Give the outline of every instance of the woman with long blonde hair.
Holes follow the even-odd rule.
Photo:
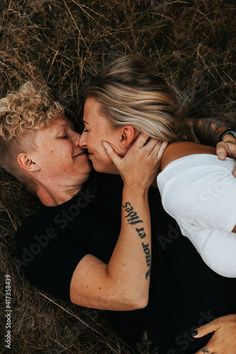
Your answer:
[[[102,74],[97,76],[87,90],[84,112],[84,129],[81,139],[81,146],[88,149],[89,156],[96,170],[109,173],[111,169],[111,161],[106,155],[102,145],[102,141],[109,142],[118,155],[124,156],[137,137],[141,132],[162,142],[168,142],[169,144],[161,160],[161,172],[156,179],[161,195],[164,208],[178,223],[183,235],[189,238],[205,262],[212,270],[225,277],[236,277],[236,210],[235,206],[236,194],[236,180],[232,174],[235,163],[233,159],[219,160],[215,154],[215,148],[199,144],[194,134],[187,125],[182,115],[175,92],[164,80],[157,76],[152,68],[146,64],[142,58],[135,56],[125,56],[114,61]],[[106,148],[111,148],[105,143]]]

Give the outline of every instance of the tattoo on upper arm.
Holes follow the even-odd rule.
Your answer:
[[[125,209],[126,213],[125,217],[130,225],[135,225],[143,222],[140,218],[137,213],[134,209],[130,202],[126,202],[122,207]],[[141,245],[144,253],[146,262],[148,269],[146,273],[145,272],[145,277],[147,280],[150,276],[151,266],[151,252],[149,243],[146,243],[142,241]],[[144,227],[136,227],[135,230],[136,232],[138,237],[142,240],[146,238],[146,235]]]
[[[203,118],[201,119],[189,119],[188,118],[187,123],[189,127],[200,143],[208,145],[214,146],[218,143],[219,137],[222,132],[228,128],[228,126],[222,121],[218,119],[208,118]]]

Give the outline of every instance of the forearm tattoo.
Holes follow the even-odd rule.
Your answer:
[[[126,202],[123,206],[123,207],[127,213],[127,215],[125,215],[125,217],[130,225],[135,225],[139,223],[143,223],[143,222],[139,217],[137,213],[129,202]]]
[[[150,276],[151,264],[151,252],[149,243],[145,243],[144,240],[147,237],[145,231],[144,227],[135,227],[135,231],[136,231],[138,237],[142,240],[143,240],[141,243],[145,258],[148,269],[146,273],[145,272],[145,277],[147,280]],[[138,214],[134,209],[130,202],[126,202],[122,207],[123,207],[126,213],[125,217],[130,225],[135,225],[143,223],[143,222],[138,215]]]
[[[200,118],[197,119],[189,119],[188,118],[187,123],[199,141],[201,143],[207,145],[215,146],[218,142],[220,134],[229,127],[222,121],[218,119],[205,118],[199,119]]]

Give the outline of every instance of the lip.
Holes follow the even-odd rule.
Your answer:
[[[80,157],[78,156],[86,155],[86,153],[84,152],[82,152],[78,154],[73,156],[73,158]]]

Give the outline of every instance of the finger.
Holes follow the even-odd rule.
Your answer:
[[[198,351],[194,354],[214,354],[213,347],[212,349],[209,341],[207,345],[208,346],[206,346],[202,348]]]
[[[114,164],[114,165],[118,167],[122,160],[119,155],[115,152],[110,144],[111,143],[109,143],[105,141],[102,142],[102,143],[105,150],[107,154],[110,158]]]
[[[132,146],[133,148],[137,147],[142,148],[147,142],[149,138],[149,136],[147,134],[141,133],[137,138],[135,141]]]
[[[236,166],[233,171],[233,174],[236,178]]]
[[[162,142],[159,141],[159,140],[151,138],[149,138],[149,139],[145,145],[143,146],[142,151],[149,154],[150,156],[153,152],[156,155],[161,147]]]
[[[150,148],[149,154],[150,152],[150,156],[152,156],[156,159],[155,160],[159,161],[163,154],[168,143],[159,141],[155,140],[157,139],[152,139],[153,141],[147,144],[151,144],[152,142],[152,151]]]
[[[130,151],[133,153],[146,154],[147,156],[151,154],[156,147],[157,146],[159,146],[158,150],[159,149],[161,145],[161,142],[158,140],[154,138],[151,138],[145,134],[140,134],[139,139],[135,141],[135,143],[131,146]]]
[[[234,158],[236,158],[236,144],[228,141],[229,142],[225,142],[225,143],[227,147],[227,149],[229,152],[228,156]]]
[[[228,141],[224,142],[222,142],[218,143],[216,149],[216,153],[219,159],[223,159],[224,160],[227,156],[229,157],[236,158],[236,144]]]
[[[227,156],[228,153],[226,144],[223,142],[221,142],[217,144],[216,149],[216,153],[218,157],[220,160],[224,160]]]
[[[196,338],[200,338],[206,335],[215,331],[219,328],[219,324],[215,321],[213,321],[200,327],[195,330],[192,334],[193,337]]]
[[[225,136],[224,134],[223,141],[224,142],[229,142],[236,143],[236,138],[234,137],[230,134],[226,134]]]
[[[157,158],[159,161],[162,156],[164,152],[168,145],[168,142],[162,142],[159,150],[157,156]]]

